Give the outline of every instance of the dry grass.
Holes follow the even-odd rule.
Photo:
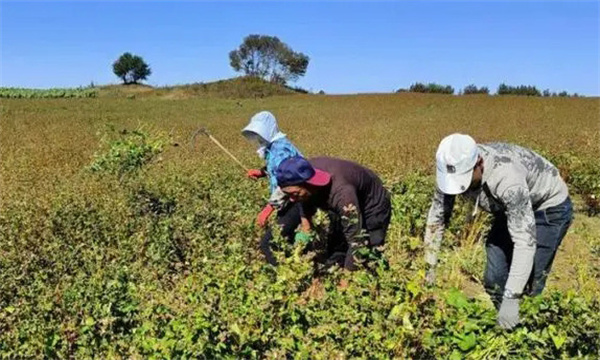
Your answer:
[[[386,177],[392,178],[414,169],[432,170],[434,151],[440,139],[448,133],[460,131],[471,134],[479,141],[508,141],[558,152],[571,151],[586,157],[598,156],[600,140],[599,121],[600,104],[597,98],[560,99],[505,97],[457,97],[411,94],[389,95],[328,96],[303,95],[237,100],[196,98],[170,101],[154,98],[137,100],[121,99],[39,100],[3,100],[1,105],[2,127],[0,142],[2,153],[2,198],[15,187],[25,186],[31,190],[59,181],[66,181],[88,163],[98,146],[99,136],[107,124],[129,129],[141,126],[171,132],[176,142],[186,144],[189,136],[198,125],[204,125],[231,150],[248,164],[258,165],[258,160],[239,132],[253,113],[267,108],[277,116],[281,127],[307,156],[326,154],[356,160],[373,168]],[[199,169],[205,162],[223,162],[226,167],[230,162],[209,142],[198,144],[197,152],[190,152],[186,146],[170,148],[165,157],[175,166],[189,166]]]
[[[166,149],[161,165],[186,173],[221,167],[229,171],[236,166],[208,141],[199,141],[194,151],[187,146],[190,134],[200,125],[205,126],[248,166],[260,166],[250,145],[238,133],[253,113],[267,108],[276,115],[282,128],[307,156],[326,154],[355,160],[375,169],[387,180],[393,180],[412,170],[432,171],[434,151],[440,139],[448,133],[460,131],[471,134],[479,141],[508,141],[547,150],[555,153],[570,151],[588,158],[598,156],[600,140],[599,121],[600,104],[597,98],[540,98],[475,96],[463,97],[412,94],[388,95],[328,96],[301,95],[238,100],[177,97],[170,101],[155,97],[140,99],[107,98],[68,100],[3,100],[1,107],[1,134],[0,201],[50,196],[60,187],[91,187],[96,186],[81,182],[79,175],[98,149],[99,139],[108,123],[119,129],[132,129],[140,126],[172,134],[173,142],[179,144]],[[564,251],[589,259],[589,250],[572,244],[582,240],[573,230],[565,241]],[[559,256],[556,274],[574,273],[570,255]],[[572,281],[572,277],[560,275],[552,278],[562,288]],[[460,277],[459,272],[452,272],[458,277],[450,280],[469,288],[469,276]],[[577,219],[573,229],[582,227]],[[139,92],[150,91],[146,87]],[[600,234],[596,226],[594,234]]]
[[[208,98],[235,99],[249,98],[253,99],[279,95],[288,95],[297,94],[298,92],[290,88],[277,84],[271,83],[260,78],[240,76],[235,78],[205,83],[196,83],[181,85],[161,87],[154,87],[143,84],[117,85],[109,85],[99,87],[99,96],[107,98],[119,98],[138,99],[151,98],[174,99],[187,99],[199,97]]]
[[[435,147],[443,136],[458,131],[471,134],[479,141],[511,141],[555,154],[570,152],[582,159],[597,158],[600,143],[599,118],[600,102],[595,98],[537,98],[400,94],[339,96],[305,95],[236,99],[190,96],[190,89],[132,89],[137,94],[115,94],[92,99],[1,100],[0,114],[0,353],[9,358],[107,358],[248,357],[248,350],[279,359],[292,352],[289,344],[306,351],[306,358],[353,357],[360,348],[365,358],[384,358],[392,353],[398,358],[449,358],[451,353],[470,358],[504,358],[512,354],[541,354],[537,358],[571,357],[579,350],[586,356],[597,353],[597,298],[600,287],[600,222],[579,213],[559,252],[548,288],[576,291],[578,298],[571,301],[572,291],[566,291],[550,302],[564,311],[557,317],[546,311],[530,310],[523,315],[531,326],[526,332],[500,333],[495,330],[492,309],[480,283],[485,258],[478,221],[466,232],[457,214],[444,244],[436,289],[423,288],[422,240],[408,221],[421,222],[427,202],[425,191],[433,191],[421,175],[409,192],[393,191],[395,208],[385,252],[391,268],[375,277],[365,272],[343,274],[336,272],[315,280],[312,264],[296,248],[289,258],[278,252],[282,265],[275,270],[264,264],[257,245],[261,231],[254,226],[254,216],[266,199],[266,183],[247,181],[238,167],[209,141],[201,137],[193,150],[189,145],[190,135],[202,124],[248,166],[261,166],[253,148],[239,133],[253,113],[267,109],[276,114],[281,127],[307,156],[326,154],[356,160],[376,170],[393,188],[410,182],[410,175],[402,184],[396,181],[414,170],[432,173]],[[109,124],[118,131],[143,128],[145,133],[166,135],[172,140],[163,153],[133,176],[125,179],[87,170]],[[456,340],[466,336],[464,324],[477,325],[477,347],[457,353]],[[476,301],[465,302],[463,310],[447,304],[457,294],[446,291],[456,285]],[[560,330],[569,341],[559,350],[547,324]],[[135,154],[136,147],[119,147]]]

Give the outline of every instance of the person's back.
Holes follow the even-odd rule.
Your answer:
[[[358,249],[367,246],[377,253],[384,244],[391,217],[391,199],[381,180],[374,172],[360,165],[350,161],[328,157],[318,157],[308,160],[301,157],[293,157],[282,162],[277,171],[278,184],[291,200],[302,204],[302,229],[300,234],[309,232],[312,225],[312,219],[318,208],[328,213],[333,230],[327,241],[327,263],[338,263],[348,270],[356,270],[355,256]]]
[[[367,229],[374,228],[380,226],[385,217],[389,217],[389,207],[387,206],[390,197],[381,180],[373,171],[369,169],[351,161],[329,157],[317,157],[309,159],[310,164],[316,168],[328,172],[332,176],[330,196],[328,200],[331,205],[341,207],[348,202],[347,199],[348,191],[354,191],[358,200],[361,213]]]
[[[546,159],[532,150],[517,145],[505,143],[488,143],[479,145],[480,153],[484,160],[485,169],[484,180],[492,194],[499,194],[509,187],[519,185],[524,178],[528,188],[532,206],[534,210],[542,210],[562,203],[568,197],[568,189],[557,168]]]
[[[473,200],[477,206],[493,214],[492,225],[486,240],[486,268],[484,276],[484,286],[498,310],[498,321],[501,326],[512,329],[518,322],[519,298],[524,294],[537,295],[542,292],[558,248],[572,221],[572,205],[566,184],[553,164],[532,150],[514,144],[500,143],[477,144],[469,135],[453,134],[442,139],[436,153],[436,180],[437,186],[428,215],[425,239],[425,259],[429,266],[427,277],[428,282],[435,283],[435,269],[439,250],[445,226],[450,218],[456,195],[463,195]]]

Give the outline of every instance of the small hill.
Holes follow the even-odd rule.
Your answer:
[[[130,84],[128,85],[106,85],[98,87],[99,92],[99,96],[106,97],[117,97],[138,96],[136,95],[145,96],[151,95],[155,92],[155,88],[149,85],[141,84]]]
[[[100,87],[100,96],[113,97],[126,97],[130,98],[147,97],[159,97],[167,99],[183,99],[197,97],[240,98],[260,98],[279,95],[291,95],[305,92],[300,89],[295,89],[263,80],[264,79],[253,77],[237,77],[235,78],[206,83],[197,83],[182,85],[156,88],[146,85],[111,85]]]

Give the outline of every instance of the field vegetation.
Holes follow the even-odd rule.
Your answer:
[[[41,89],[16,88],[6,87],[2,87],[0,90],[0,98],[23,98],[27,99],[38,98],[88,98],[97,96],[97,90],[92,88],[63,88]]]
[[[180,85],[160,87],[153,87],[145,85],[129,85],[125,86],[115,85],[103,86],[99,88],[99,97],[134,99],[149,98],[158,98],[170,100],[179,100],[197,98],[209,98],[230,99],[234,100],[243,99],[253,99],[279,95],[291,95],[306,92],[306,90],[286,86],[270,82],[257,77],[247,76],[235,77],[237,78],[204,83],[196,83]]]
[[[139,87],[141,96],[104,88],[96,99],[2,99],[0,109],[0,358],[209,359],[408,359],[596,359],[600,357],[600,220],[597,214],[600,194],[599,123],[600,104],[597,98],[494,97],[482,96],[456,97],[424,94],[350,95],[237,96],[224,89],[225,96],[204,96],[201,85],[189,95],[172,97]],[[577,206],[576,219],[562,245],[543,297],[524,299],[521,326],[509,333],[495,326],[495,312],[483,289],[484,240],[489,220],[483,213],[467,224],[468,204],[460,204],[445,238],[436,287],[425,287],[422,235],[433,186],[434,152],[441,137],[456,131],[472,134],[479,142],[506,141],[532,147],[555,161],[568,182]],[[354,160],[378,172],[393,195],[393,217],[385,251],[386,261],[374,266],[375,271],[322,271],[301,248],[280,242],[279,267],[266,266],[257,247],[261,232],[254,224],[255,216],[267,199],[267,183],[247,180],[236,165],[204,138],[190,146],[190,134],[203,125],[248,166],[260,166],[260,161],[239,132],[254,112],[267,109],[276,114],[281,127],[307,156],[328,155]],[[338,288],[341,279],[349,281],[347,288]]]

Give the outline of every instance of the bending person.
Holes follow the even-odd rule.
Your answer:
[[[498,324],[505,328],[512,328],[519,323],[519,299],[523,294],[538,295],[543,290],[557,250],[571,223],[573,210],[567,187],[555,166],[534,151],[515,145],[503,143],[477,144],[469,135],[453,134],[442,140],[437,151],[437,187],[428,216],[425,239],[426,251],[426,260],[430,267],[427,276],[429,283],[434,281],[437,256],[445,226],[451,217],[455,195],[462,194],[473,201],[477,206],[494,215],[494,220],[486,242],[487,263],[484,278],[484,285],[498,311]]]
[[[357,270],[355,255],[356,250],[363,246],[378,247],[384,244],[391,215],[391,204],[390,195],[374,172],[354,162],[328,157],[319,157],[308,160],[301,157],[292,157],[282,162],[277,170],[277,181],[283,192],[289,196],[290,201],[302,203],[302,230],[305,232],[310,230],[312,218],[318,208],[328,212],[334,230],[328,239],[328,256],[335,257],[341,250],[341,265],[348,270]]]
[[[293,242],[294,233],[300,222],[300,210],[298,205],[289,202],[286,196],[277,185],[275,172],[280,163],[287,158],[302,155],[299,151],[289,140],[286,135],[279,130],[276,119],[269,111],[263,111],[254,115],[246,127],[241,131],[244,137],[257,146],[257,154],[266,163],[262,169],[250,169],[247,174],[248,178],[256,179],[267,177],[269,181],[270,195],[268,202],[257,217],[257,224],[261,227],[266,227],[269,217],[277,211],[277,222],[282,228],[282,235]],[[271,228],[267,228],[261,240],[260,248],[269,263],[273,265],[277,264],[270,247],[272,236]]]

